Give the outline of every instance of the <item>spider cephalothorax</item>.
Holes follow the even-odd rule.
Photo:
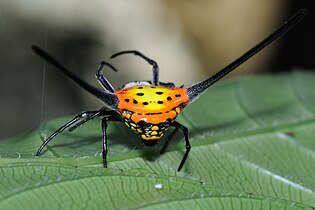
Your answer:
[[[149,63],[153,68],[153,76],[152,81],[139,81],[128,83],[121,90],[116,90],[102,73],[103,68],[107,66],[116,71],[116,69],[109,63],[103,61],[96,73],[96,77],[103,89],[96,88],[82,80],[68,70],[43,50],[35,46],[32,47],[36,54],[43,58],[87,91],[97,97],[105,105],[100,110],[83,112],[61,127],[45,140],[38,150],[36,156],[40,155],[43,149],[51,139],[66,129],[72,131],[86,122],[97,117],[102,117],[102,134],[103,146],[102,150],[104,167],[107,168],[107,139],[106,130],[108,121],[119,121],[123,122],[132,130],[138,134],[143,141],[145,145],[152,146],[156,144],[164,135],[165,131],[172,127],[176,127],[166,140],[161,152],[163,153],[172,137],[180,128],[184,135],[186,146],[186,151],[178,168],[178,172],[182,168],[190,151],[189,134],[188,128],[181,124],[175,120],[178,115],[186,106],[192,102],[213,84],[267,46],[286,32],[299,22],[306,15],[306,10],[301,10],[286,22],[277,30],[233,62],[211,77],[192,85],[184,87],[177,87],[172,83],[165,83],[159,82],[159,68],[156,62],[137,51],[123,51],[110,56],[113,58],[125,54],[131,53],[141,57]]]

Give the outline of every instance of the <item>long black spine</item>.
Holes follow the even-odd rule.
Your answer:
[[[106,93],[106,92],[91,85],[84,81],[68,70],[62,65],[42,49],[36,46],[31,46],[34,52],[49,63],[54,66],[64,74],[68,77],[74,81],[80,86],[87,91],[98,98],[102,101],[110,108],[114,110],[117,108],[118,100],[118,99],[114,94]]]
[[[266,47],[285,33],[293,27],[304,18],[304,17],[307,13],[307,9],[302,9],[291,17],[290,19],[286,21],[283,25],[270,35],[233,62],[228,65],[218,72],[209,78],[192,85],[187,87],[187,93],[190,99],[191,101],[202,93],[209,87],[216,82],[235,69],[240,65],[253,56]]]

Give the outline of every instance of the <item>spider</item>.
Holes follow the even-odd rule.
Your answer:
[[[137,81],[128,83],[118,90],[114,88],[102,72],[105,66],[117,71],[115,67],[108,62],[102,61],[96,72],[96,78],[103,88],[101,89],[95,87],[82,80],[66,68],[43,50],[36,46],[32,46],[33,51],[45,60],[76,83],[82,88],[100,100],[104,106],[99,110],[82,112],[57,130],[44,141],[36,153],[36,157],[40,155],[43,149],[52,139],[65,130],[73,131],[74,130],[88,121],[101,116],[102,138],[102,146],[103,166],[107,169],[107,126],[109,121],[115,121],[124,122],[128,127],[139,135],[145,145],[150,146],[154,146],[164,135],[165,131],[172,127],[176,128],[168,135],[160,153],[164,153],[169,143],[176,132],[180,129],[183,133],[186,146],[186,150],[177,170],[181,170],[187,158],[191,148],[189,140],[189,131],[187,127],[175,120],[178,115],[189,104],[195,100],[212,85],[257,53],[277,39],[298,23],[308,12],[304,9],[298,12],[288,20],[278,29],[234,61],[212,76],[189,86],[176,87],[173,83],[164,83],[159,81],[159,68],[157,63],[143,54],[135,50],[129,51],[122,51],[112,55],[110,58],[114,58],[126,54],[133,54],[142,58],[152,66],[153,76],[151,81]]]

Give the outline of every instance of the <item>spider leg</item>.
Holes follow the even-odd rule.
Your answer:
[[[159,86],[159,68],[157,62],[156,62],[153,60],[144,55],[140,52],[138,51],[133,50],[129,51],[122,51],[114,54],[109,58],[114,58],[121,55],[126,54],[133,54],[137,56],[139,56],[145,60],[151,65],[152,65],[153,69],[152,68],[153,73],[152,84],[156,86]]]
[[[175,86],[175,84],[171,82],[166,83],[160,82],[160,85],[163,86],[170,88],[176,87]]]
[[[189,131],[187,127],[175,121],[172,124],[172,126],[178,128],[182,130],[184,135],[186,146],[185,145],[186,150],[184,155],[177,170],[178,171],[180,171],[182,168],[188,156],[189,152],[191,148],[189,140]]]
[[[46,139],[39,148],[36,153],[35,156],[39,156],[41,153],[44,147],[55,137],[69,127],[77,122],[81,119],[84,118],[89,115],[100,112],[98,111],[86,111],[81,113],[76,116],[71,120],[57,130]]]
[[[103,164],[104,168],[107,168],[107,154],[108,150],[107,141],[107,122],[110,121],[121,121],[121,119],[117,116],[111,115],[107,115],[109,116],[104,116],[102,119],[101,125],[102,129],[102,150]]]
[[[96,72],[96,78],[100,84],[104,87],[104,89],[112,93],[115,92],[115,89],[108,80],[102,73],[103,69],[104,69],[105,65],[109,67],[113,70],[117,72],[116,68],[112,65],[111,64],[104,61],[102,61],[97,71]]]
[[[170,141],[171,141],[174,135],[178,132],[179,128],[177,127],[172,131],[173,132],[168,135],[166,140],[160,152],[160,154],[163,154],[168,146]]]
[[[99,111],[92,112],[80,121],[75,124],[71,127],[70,127],[68,131],[71,132],[73,131],[84,124],[85,123],[89,121],[94,119],[95,117],[99,116],[102,111],[103,110],[99,110]]]

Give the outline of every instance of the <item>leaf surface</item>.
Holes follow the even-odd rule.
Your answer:
[[[71,132],[64,132],[49,143],[40,158],[34,158],[34,154],[45,138],[62,125],[72,117],[61,117],[43,124],[38,130],[31,133],[0,141],[0,209],[311,209],[315,208],[315,73],[296,71],[291,74],[277,75],[253,76],[219,84],[212,87],[185,110],[177,120],[190,129],[192,149],[182,171],[176,171],[183,155],[185,146],[182,133],[178,133],[170,144],[165,154],[158,155],[164,140],[155,148],[145,148],[134,134],[122,123],[110,123],[108,130],[109,144],[108,169],[102,169],[100,120],[96,119]]]

